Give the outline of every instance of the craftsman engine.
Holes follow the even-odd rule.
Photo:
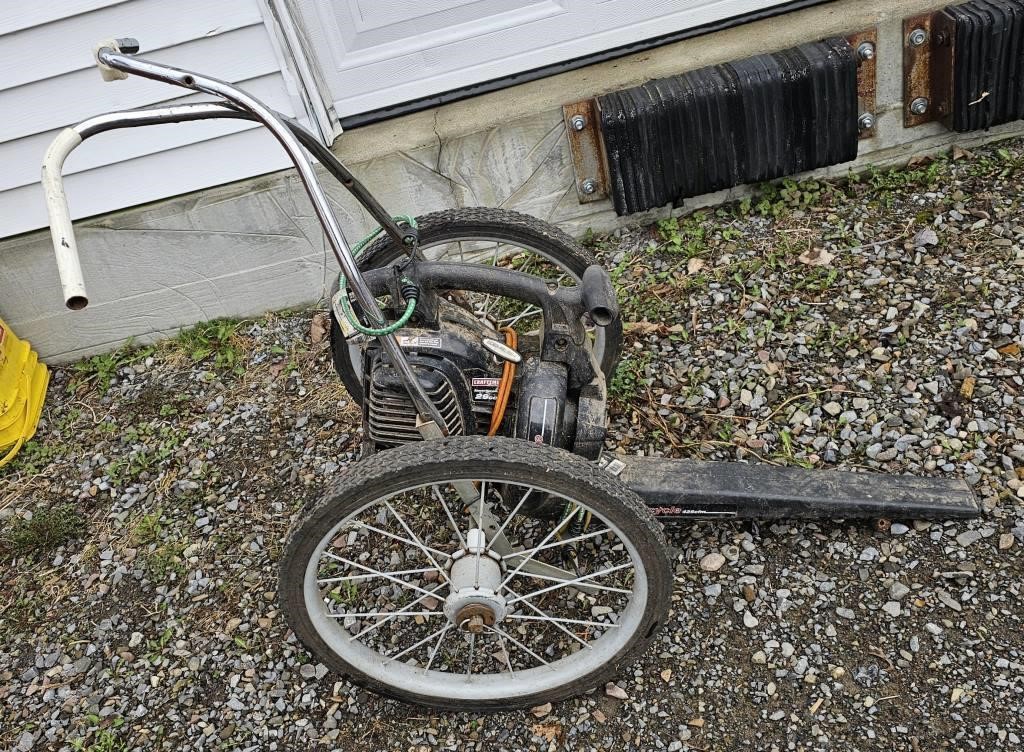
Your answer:
[[[410,327],[399,330],[396,335],[414,371],[445,422],[444,431],[450,435],[487,433],[498,392],[503,363],[481,346],[482,339],[500,337],[463,308],[444,302],[440,305],[438,329]],[[417,413],[405,387],[395,369],[383,360],[381,348],[372,343],[365,352],[364,372],[371,376],[364,380],[364,415],[368,441],[376,448],[385,448],[422,440],[416,425]],[[514,400],[510,399],[502,425],[514,425],[515,417]]]

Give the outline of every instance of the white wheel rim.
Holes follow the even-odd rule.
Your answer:
[[[372,500],[341,520],[316,545],[304,571],[303,602],[312,626],[328,648],[358,672],[404,693],[468,703],[509,700],[548,693],[597,671],[627,648],[642,623],[648,600],[648,578],[635,543],[585,503],[534,485],[510,483],[493,476],[472,479],[493,496],[499,487],[514,488],[517,498],[542,492],[593,515],[591,527],[573,544],[573,536],[551,537],[561,524],[554,520],[541,522],[528,534],[548,538],[529,560],[524,558],[529,551],[505,558],[500,596],[507,605],[506,617],[478,636],[461,630],[444,615],[450,592],[447,557],[465,548],[471,522],[448,481],[416,483]],[[585,545],[597,551],[593,571],[578,571],[576,584],[590,592],[576,591],[571,584],[522,572],[527,561],[550,559],[558,548]],[[435,521],[446,519],[451,528],[446,545],[436,545],[423,530],[438,530],[437,525],[418,528],[393,501],[416,490],[434,496],[434,489],[446,489],[440,494],[449,508],[440,518],[442,502],[435,503]],[[386,568],[358,559],[372,541],[406,547],[408,563]],[[367,586],[365,597],[352,596],[341,606],[328,591],[339,582],[385,582],[387,586]],[[403,605],[364,606],[389,586],[409,601]],[[558,603],[569,593],[582,610],[577,615],[548,613],[552,602]],[[516,523],[506,511],[503,532],[510,532],[526,518],[516,514]],[[438,570],[436,583],[423,583],[424,569]],[[339,554],[334,553],[342,536],[345,540]]]

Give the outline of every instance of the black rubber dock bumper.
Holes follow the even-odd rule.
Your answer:
[[[779,519],[784,518],[821,519],[887,518],[906,519],[945,519],[974,517],[982,513],[971,489],[963,480],[928,477],[789,468],[728,462],[705,462],[688,460],[605,455],[600,463],[643,498],[661,521],[668,523],[707,518]]]

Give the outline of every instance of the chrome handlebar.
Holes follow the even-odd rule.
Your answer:
[[[284,117],[244,91],[218,79],[125,54],[125,50],[138,48],[138,42],[131,38],[98,44],[94,55],[106,81],[135,75],[218,97],[221,102],[155,108],[97,116],[61,131],[47,150],[42,167],[42,182],[46,197],[52,239],[66,304],[71,310],[80,310],[89,303],[62,180],[63,164],[70,152],[91,135],[114,128],[217,117],[237,117],[255,120],[271,132],[288,154],[297,171],[352,292],[372,327],[385,323],[375,299],[360,273],[357,263],[312,166]],[[431,433],[430,422],[443,432],[445,423],[414,374],[394,335],[380,337],[389,359],[402,376],[424,424],[423,435]]]

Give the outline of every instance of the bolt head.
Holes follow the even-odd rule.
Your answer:
[[[875,127],[875,116],[871,113],[862,113],[858,119],[858,125],[861,130],[869,130]]]
[[[582,131],[586,126],[586,120],[584,116],[577,114],[570,119],[570,123],[573,129],[577,131]]]
[[[589,195],[594,194],[598,189],[597,182],[593,179],[588,178],[582,181],[580,187],[583,193]]]
[[[875,47],[873,43],[866,41],[861,43],[858,45],[857,52],[858,58],[863,61],[869,61],[875,58]]]
[[[915,47],[921,46],[928,40],[928,35],[924,28],[917,28],[910,32],[908,39],[911,45]]]
[[[929,100],[924,97],[918,97],[911,102],[910,109],[913,114],[918,115],[923,115],[928,111],[929,105]]]

